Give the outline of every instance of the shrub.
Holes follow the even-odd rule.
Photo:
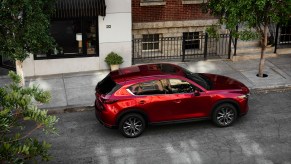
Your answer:
[[[56,130],[54,126],[58,119],[54,116],[48,115],[46,110],[39,109],[35,104],[36,102],[45,103],[49,102],[50,96],[49,92],[44,91],[35,86],[29,87],[22,87],[20,84],[21,78],[10,70],[9,75],[12,80],[10,84],[0,88],[0,163],[22,163],[33,160],[36,162],[36,157],[40,157],[43,161],[47,161],[51,158],[48,153],[48,149],[50,148],[50,144],[49,144],[44,141],[40,141],[35,138],[31,137],[32,133],[40,129],[47,133],[56,133]],[[25,127],[26,124],[29,123],[29,126]]]
[[[108,65],[113,65],[122,64],[124,62],[122,56],[121,56],[114,52],[111,52],[106,56],[105,61]]]

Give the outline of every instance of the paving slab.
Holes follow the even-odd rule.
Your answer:
[[[0,87],[3,87],[7,84],[11,83],[13,81],[7,76],[2,77],[4,76],[0,77]]]
[[[89,105],[93,106],[94,105],[95,95],[94,96],[95,90],[95,85],[89,85],[91,86],[87,86],[71,88],[66,89],[66,92],[68,105],[84,105],[88,106]]]
[[[187,63],[188,67],[187,68],[191,71],[197,73],[212,73],[219,74],[232,73],[234,70],[226,64],[226,62],[222,60],[218,61],[205,61],[193,62],[189,62]]]
[[[26,85],[31,86],[35,85],[42,89],[46,91],[49,91],[51,95],[51,101],[47,104],[42,105],[39,107],[44,108],[50,108],[59,107],[63,107],[68,105],[66,95],[66,90],[64,86],[64,80],[60,77],[58,78],[54,77],[51,79],[43,78],[39,78],[26,80]]]
[[[269,88],[278,87],[286,84],[290,84],[290,79],[288,78],[286,78],[280,74],[277,73],[274,69],[270,68],[265,68],[265,69],[264,73],[268,75],[269,76],[264,78],[258,77],[256,76],[257,72],[257,70],[242,71],[241,73],[247,78],[249,79],[254,86],[252,87],[255,88]]]
[[[65,89],[60,89],[56,90],[52,90],[50,91],[51,97],[51,99],[49,103],[48,104],[44,104],[39,106],[41,108],[49,108],[64,107],[68,106],[66,95],[66,93]]]

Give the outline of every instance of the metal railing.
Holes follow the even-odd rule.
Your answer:
[[[276,53],[277,49],[284,48],[291,48],[291,24],[287,25],[279,25],[279,23],[276,27],[275,36],[275,48],[274,53]]]
[[[152,42],[148,40],[140,38],[134,39],[132,41],[132,59],[133,64],[138,63],[144,62],[159,61],[176,60],[184,62],[184,61],[196,59],[201,60],[211,59],[216,58],[230,58],[230,34],[221,34],[217,37],[210,36],[206,33],[194,36],[193,38],[181,37],[160,37],[156,40],[152,41]]]

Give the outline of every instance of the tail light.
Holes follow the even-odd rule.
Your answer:
[[[112,104],[118,101],[119,100],[113,99],[102,99],[102,102],[105,104]]]

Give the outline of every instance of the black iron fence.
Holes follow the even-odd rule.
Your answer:
[[[276,50],[282,48],[291,48],[291,24],[287,24],[289,25],[277,25],[276,29],[275,46],[275,52],[276,54]]]
[[[211,37],[206,33],[204,34],[183,35],[182,37],[163,37],[155,36],[136,39],[133,39],[132,44],[132,59],[134,64],[137,63],[151,61],[159,61],[172,60],[184,61],[196,59],[203,60],[217,58],[230,58],[230,45],[231,47],[230,38],[230,34],[222,34],[216,37]]]

